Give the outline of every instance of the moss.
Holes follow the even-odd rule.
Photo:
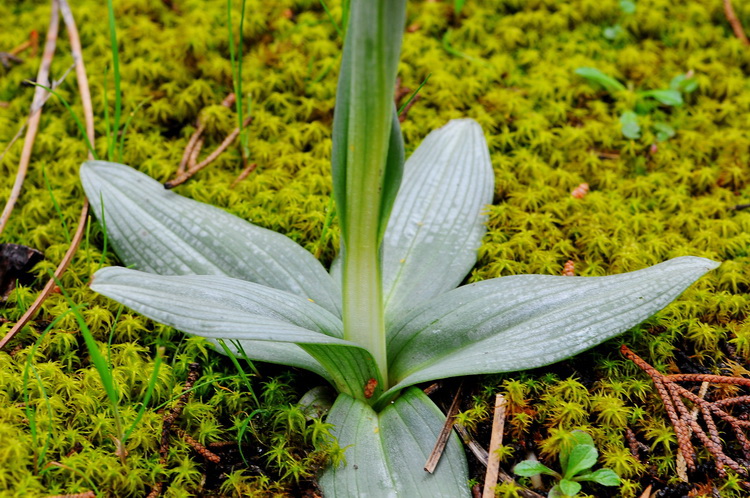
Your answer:
[[[750,334],[747,323],[750,240],[750,213],[731,209],[750,198],[750,138],[747,133],[749,51],[733,37],[718,1],[641,0],[635,14],[623,17],[615,0],[475,0],[456,17],[448,1],[411,4],[400,72],[403,84],[415,89],[428,74],[433,74],[402,127],[410,151],[426,133],[453,117],[472,116],[485,128],[496,176],[495,204],[489,208],[489,230],[471,281],[522,273],[559,274],[570,259],[579,275],[600,275],[634,270],[683,254],[705,255],[725,262],[658,315],[616,340],[554,369],[485,379],[480,397],[462,415],[482,429],[493,392],[505,392],[509,400],[509,433],[518,442],[540,433],[542,454],[553,460],[565,433],[579,426],[593,431],[605,465],[624,474],[622,496],[638,496],[644,467],[629,457],[622,436],[627,425],[653,450],[651,471],[665,478],[674,472],[675,439],[652,389],[637,370],[619,359],[615,347],[624,341],[662,370],[674,367],[678,349],[716,373],[750,360]],[[200,493],[205,463],[185,444],[174,442],[165,467],[157,463],[161,416],[154,409],[179,392],[190,362],[201,362],[202,378],[179,423],[201,443],[235,438],[240,425],[257,408],[246,442],[258,449],[265,475],[237,466],[215,491],[226,494],[283,494],[315,470],[330,449],[288,408],[307,384],[264,364],[253,384],[261,409],[235,374],[232,366],[206,344],[124,311],[117,320],[118,306],[87,290],[89,275],[101,264],[118,263],[111,251],[103,255],[102,229],[94,223],[62,282],[77,303],[86,303],[84,318],[110,360],[120,390],[123,418],[132,420],[142,401],[157,346],[166,346],[168,362],[160,372],[148,411],[130,438],[127,470],[114,458],[112,412],[63,297],[51,295],[36,320],[0,354],[0,450],[0,486],[20,496],[82,492],[93,482],[104,495],[140,496],[157,480],[168,478],[173,496]],[[311,250],[318,250],[330,194],[328,162],[340,40],[317,1],[289,0],[254,5],[244,25],[243,86],[253,99],[250,156],[259,168],[232,190],[228,187],[243,168],[239,150],[232,148],[178,191],[184,195],[217,205],[255,223],[285,233]],[[209,127],[204,150],[211,150],[235,124],[234,111],[219,105],[232,86],[223,5],[194,1],[178,2],[116,1],[125,115],[133,114],[121,159],[162,181],[172,177],[197,118]],[[75,226],[82,198],[76,170],[87,151],[78,131],[61,104],[52,98],[46,105],[25,190],[1,241],[26,244],[44,251],[47,260],[36,267],[40,282],[61,258],[69,243],[62,225]],[[654,120],[668,119],[678,131],[675,137],[658,145],[647,130],[638,141],[624,139],[617,116],[633,102],[601,94],[572,72],[579,66],[593,66],[641,88],[664,88],[672,77],[693,68],[700,85],[682,107],[660,110]],[[75,4],[97,117],[97,151],[105,153],[104,93],[113,102],[112,82],[104,77],[110,57],[104,11],[99,2],[82,1]],[[39,57],[23,53],[24,62],[0,73],[0,144],[3,149],[23,121],[34,90],[21,82],[34,77]],[[22,43],[33,29],[44,35],[50,8],[46,2],[0,5],[0,51]],[[35,296],[38,286],[12,292],[0,316],[15,322]],[[0,163],[0,199],[9,194],[21,148],[16,143]],[[57,78],[71,63],[64,30],[51,71]],[[81,112],[73,74],[58,90]],[[339,243],[335,229],[322,244],[322,259],[329,264]],[[610,42],[601,30],[619,21],[625,35]],[[574,200],[570,191],[584,181],[592,187],[587,197]],[[728,496],[739,491],[735,476],[718,484]],[[734,5],[745,26],[750,26],[750,5]],[[62,208],[62,221],[55,213],[51,193]],[[334,19],[340,19],[340,5],[331,1]],[[56,318],[58,323],[42,339],[41,332]],[[28,360],[38,376],[24,374]],[[446,32],[453,54],[442,43]],[[501,497],[513,492],[500,486]],[[56,460],[66,467],[47,467]]]

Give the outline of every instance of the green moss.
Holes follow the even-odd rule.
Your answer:
[[[634,270],[683,254],[706,256],[725,262],[655,317],[611,343],[553,370],[485,378],[480,397],[461,416],[482,431],[494,392],[505,392],[509,402],[509,434],[516,442],[541,434],[538,448],[552,461],[569,430],[582,426],[595,435],[603,463],[627,477],[620,490],[623,496],[639,496],[644,466],[630,457],[622,433],[629,426],[653,451],[650,471],[667,478],[674,472],[675,438],[653,389],[642,373],[619,358],[616,347],[624,341],[663,371],[674,364],[676,347],[717,373],[732,362],[728,345],[742,361],[750,361],[750,331],[747,324],[750,240],[750,212],[731,209],[750,198],[750,140],[745,116],[750,112],[750,52],[733,37],[718,1],[641,0],[634,15],[622,16],[616,0],[475,0],[455,17],[449,1],[411,4],[399,73],[405,86],[415,88],[432,73],[403,126],[408,150],[413,150],[425,134],[454,117],[470,116],[480,122],[486,132],[496,176],[495,204],[489,208],[489,228],[472,281],[520,273],[560,274],[567,260],[574,261],[577,275],[601,275]],[[113,420],[98,376],[90,363],[74,318],[61,295],[50,296],[38,317],[0,355],[0,441],[0,487],[20,496],[83,492],[95,484],[104,495],[142,496],[156,480],[168,479],[172,496],[200,493],[205,463],[186,445],[174,439],[165,467],[158,463],[161,416],[154,409],[180,392],[190,362],[200,362],[203,375],[178,424],[202,443],[230,439],[256,409],[244,441],[259,449],[267,475],[257,475],[241,465],[231,470],[216,492],[227,494],[281,494],[312,474],[332,451],[323,428],[302,421],[290,406],[307,385],[273,367],[258,364],[262,377],[252,381],[262,406],[256,405],[229,363],[207,344],[124,311],[117,321],[118,305],[90,292],[85,284],[99,264],[118,264],[110,250],[102,259],[102,230],[95,223],[62,282],[77,303],[86,303],[84,318],[104,351],[112,333],[110,360],[121,394],[120,409],[127,425],[139,408],[158,345],[167,350],[149,409],[129,440],[127,470],[113,454]],[[340,39],[318,2],[287,0],[254,5],[244,23],[243,88],[253,99],[249,160],[259,163],[257,170],[233,189],[228,187],[243,168],[239,150],[233,147],[179,190],[181,194],[217,205],[255,223],[286,234],[314,252],[319,246],[331,189],[328,161]],[[135,110],[125,141],[123,160],[163,182],[172,177],[198,118],[208,125],[203,158],[237,122],[233,110],[218,105],[232,88],[223,4],[124,1],[116,2],[125,117]],[[60,259],[69,245],[42,173],[43,167],[67,227],[75,227],[83,196],[76,173],[87,149],[63,106],[53,98],[46,104],[25,189],[1,241],[26,244],[44,251],[47,260],[35,268],[41,282]],[[593,66],[642,88],[664,88],[674,75],[693,69],[700,85],[682,107],[659,110],[653,121],[668,119],[678,131],[675,137],[656,146],[646,118],[640,140],[623,139],[617,116],[633,102],[601,94],[572,72],[580,66]],[[74,5],[92,88],[97,124],[97,152],[105,155],[104,91],[111,106],[115,93],[103,76],[111,55],[102,4],[85,1]],[[24,62],[0,73],[0,145],[3,149],[26,117],[33,90],[21,82],[35,76],[39,58],[23,53]],[[36,30],[44,36],[50,8],[46,2],[0,5],[0,50],[10,50]],[[38,286],[13,291],[0,315],[13,323],[37,295]],[[17,143],[0,163],[0,199],[9,194],[21,149]],[[58,78],[72,64],[63,30],[51,74]],[[336,229],[320,245],[324,262],[332,261],[339,243]],[[81,113],[73,73],[58,90]],[[620,22],[625,34],[613,42],[603,38],[602,28]],[[585,181],[592,189],[585,198],[573,199],[570,191]],[[739,18],[750,27],[750,5],[735,5]],[[739,493],[735,476],[724,480],[721,493]],[[35,371],[24,382],[24,369],[30,357]],[[43,339],[40,332],[54,319],[61,318]],[[341,6],[332,1],[333,18],[341,19]],[[442,37],[447,33],[454,54],[445,51]],[[501,496],[513,496],[507,486],[498,487]]]

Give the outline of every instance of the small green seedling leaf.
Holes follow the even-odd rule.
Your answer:
[[[603,31],[603,36],[607,39],[611,40],[615,40],[623,36],[625,32],[623,28],[619,24],[614,26],[605,27]]]
[[[620,484],[620,478],[612,469],[600,469],[596,471],[588,474],[576,476],[576,480],[581,481],[591,481],[606,486],[616,486]]]
[[[581,67],[575,70],[575,74],[584,77],[589,82],[600,86],[610,93],[627,90],[623,84],[599,70],[595,68],[585,67]]]
[[[679,91],[671,89],[660,89],[658,90],[654,90],[639,92],[639,96],[646,98],[652,98],[664,105],[671,106],[681,106],[684,102],[681,94]]]
[[[640,134],[641,130],[636,113],[632,111],[624,111],[620,117],[620,121],[622,133],[626,138],[634,140],[640,138]]]
[[[580,444],[573,447],[568,457],[567,464],[563,466],[564,477],[567,479],[572,479],[579,473],[592,467],[596,462],[598,456],[598,452],[594,445]]]
[[[619,5],[621,11],[625,14],[629,14],[631,15],[635,13],[637,8],[635,2],[631,0],[620,0]]]
[[[514,468],[514,473],[525,477],[531,477],[540,474],[544,474],[559,477],[559,474],[540,462],[533,460],[526,460],[517,464]]]
[[[557,486],[564,495],[569,496],[575,496],[581,489],[581,485],[577,482],[566,479],[562,479]]]
[[[559,457],[562,469],[565,470],[569,465],[570,456],[573,449],[579,445],[594,446],[593,438],[587,433],[579,430],[575,430],[570,433],[570,438],[565,445],[561,449]]]
[[[659,122],[654,124],[653,127],[654,131],[656,134],[657,141],[663,142],[674,136],[676,133],[675,129],[668,124]]]
[[[678,91],[684,93],[691,93],[698,88],[698,83],[695,77],[689,74],[681,74],[673,78],[670,83],[670,89]]]

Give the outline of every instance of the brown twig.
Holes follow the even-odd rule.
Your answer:
[[[164,185],[166,189],[171,189],[183,183],[199,171],[211,163],[231,145],[240,133],[241,129],[237,126],[212,153],[202,161],[190,169],[188,169],[182,173],[177,175],[174,179],[167,182]],[[246,118],[243,124],[243,128],[249,125],[253,118],[251,116]]]
[[[191,136],[185,149],[180,163],[178,167],[177,174],[179,176],[185,172],[191,157],[197,157],[200,146],[194,154],[194,151],[205,130],[205,124],[198,119],[197,122],[197,128]],[[235,93],[230,93],[220,104],[226,107],[231,107],[235,101]]]
[[[498,451],[502,444],[504,428],[506,401],[502,394],[497,394],[496,397],[490,443],[488,452],[489,456],[486,472],[482,496],[484,498],[494,498],[495,494],[495,487],[498,481],[499,474],[500,458]]]
[[[96,498],[96,493],[93,491],[85,491],[87,492],[73,494],[57,495],[46,497],[49,498]]]
[[[206,459],[214,463],[220,463],[221,459],[219,456],[212,452],[203,445],[193,438],[191,436],[181,429],[177,428],[176,431],[179,437],[183,439],[198,453]]]
[[[245,168],[243,170],[232,183],[230,186],[230,189],[233,189],[251,173],[257,168],[257,163],[252,163]]]
[[[747,470],[724,453],[719,432],[714,417],[718,417],[731,427],[744,452],[745,458],[750,457],[750,443],[742,428],[750,425],[726,412],[721,407],[747,401],[750,397],[744,396],[713,402],[709,401],[677,384],[677,382],[693,382],[730,384],[749,387],[750,379],[744,378],[705,374],[681,374],[663,375],[624,345],[621,348],[622,354],[629,359],[650,376],[665,406],[668,415],[677,435],[679,453],[684,457],[686,466],[691,470],[695,470],[695,453],[691,440],[693,434],[714,457],[717,471],[721,476],[726,474],[724,467],[728,467],[740,474],[746,476]],[[689,400],[699,411],[705,426],[705,430],[684,404],[683,398]]]
[[[83,237],[85,227],[88,214],[88,201],[84,199],[84,205],[79,220],[78,226],[74,234],[69,247],[60,263],[54,273],[55,278],[49,280],[36,299],[24,314],[5,336],[0,341],[0,350],[22,329],[37,312],[45,300],[56,286],[55,279],[60,279],[70,263]]]
[[[439,434],[433,449],[428,458],[427,462],[425,463],[424,470],[430,473],[433,473],[444,450],[450,436],[454,421],[455,416],[458,412],[460,404],[460,397],[462,389],[462,384],[460,384],[457,390],[452,403],[447,413],[445,422]]]
[[[80,39],[73,15],[66,0],[57,0],[53,5],[50,25],[59,25],[58,6],[63,18],[69,37],[84,114],[89,141],[93,145],[95,141],[93,108],[90,93],[81,47]],[[77,229],[73,236],[69,247],[54,273],[54,278],[50,279],[35,300],[20,319],[0,341],[0,350],[20,331],[38,311],[46,299],[55,287],[55,280],[61,278],[72,260],[83,237],[89,210],[89,201],[84,200]],[[37,128],[43,100],[40,100],[40,106],[36,113],[29,119],[29,131],[32,127],[32,120],[36,116],[34,127]],[[48,39],[43,56],[43,62],[47,53],[51,53],[48,67],[51,62],[51,57],[54,53],[54,44],[50,49],[49,32]],[[30,140],[28,132],[24,147],[24,152]],[[37,99],[35,94],[33,109]],[[57,26],[55,32],[55,42],[57,35]],[[89,158],[93,157],[89,150]],[[48,97],[48,93],[42,97]]]
[[[32,102],[30,118],[15,180],[10,195],[0,216],[0,234],[3,232],[14,206],[20,195],[31,158],[31,154],[41,118],[41,112],[33,113],[38,105],[43,105],[44,96],[48,92],[37,85]],[[56,46],[59,27],[59,7],[57,2],[53,1],[50,21],[43,53],[36,80],[38,83],[49,86],[49,72]]]
[[[731,26],[736,37],[745,45],[750,46],[750,41],[745,33],[741,23],[734,10],[732,5],[731,0],[724,0],[724,7],[725,15],[728,21]]]
[[[87,74],[83,57],[79,33],[69,5],[67,0],[57,0],[59,4],[60,9],[68,34],[71,46],[71,52],[74,62],[76,74],[86,126],[86,131],[90,144],[94,145],[95,132],[93,108]],[[89,151],[89,159],[93,159],[92,151]]]
[[[200,375],[200,365],[192,362],[189,366],[189,372],[184,385],[182,393],[174,407],[166,413],[163,417],[161,438],[159,451],[160,455],[160,462],[164,467],[167,462],[167,455],[169,448],[169,437],[172,425],[181,413],[190,396],[190,391]],[[164,484],[161,480],[154,484],[151,491],[146,498],[156,498],[161,494]]]

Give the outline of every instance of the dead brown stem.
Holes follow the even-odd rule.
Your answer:
[[[73,15],[66,0],[58,0],[53,3],[53,11],[51,17],[57,19],[56,24],[59,25],[59,18],[56,11],[58,4],[70,39],[76,71],[77,80],[81,96],[88,137],[91,144],[94,145],[94,119],[89,86],[82,54],[80,39]],[[69,247],[54,273],[55,278],[50,279],[32,304],[26,311],[22,317],[0,341],[0,349],[21,330],[38,311],[48,296],[55,287],[55,279],[60,279],[69,265],[83,237],[89,210],[89,201],[84,200],[77,229],[73,236]],[[54,46],[48,50],[49,40],[48,33],[48,41],[45,47],[45,55],[50,49],[52,56],[54,53]],[[35,126],[38,126],[38,117],[41,113],[41,106],[33,116],[37,116]],[[28,132],[24,149],[29,139]],[[90,150],[88,158],[93,158]],[[34,102],[38,101],[35,94]],[[32,127],[30,118],[29,129]],[[45,93],[44,97],[49,95],[42,89]],[[51,57],[48,66],[51,62]]]
[[[728,21],[731,26],[736,37],[745,45],[750,46],[750,41],[745,33],[741,23],[734,10],[732,5],[731,0],[724,0],[724,5],[725,15]]]
[[[33,113],[37,106],[43,105],[44,97],[47,91],[37,85],[32,102],[29,121],[16,177],[10,195],[0,216],[0,235],[3,232],[21,192],[31,158],[31,154],[38,129],[41,116],[41,112]],[[49,86],[49,71],[56,47],[59,27],[59,7],[57,2],[53,1],[46,41],[36,80],[40,84]]]
[[[430,473],[433,473],[437,465],[446,445],[451,433],[455,416],[458,412],[460,404],[460,397],[462,389],[462,384],[460,384],[457,390],[452,403],[446,415],[446,420],[439,434],[433,449],[428,458],[427,462],[425,463],[424,470]]]
[[[240,128],[236,127],[212,153],[201,162],[197,164],[194,168],[189,169],[182,173],[177,175],[174,179],[169,181],[164,184],[165,188],[171,189],[183,183],[199,171],[207,166],[212,162],[230,146],[232,142],[236,139],[240,132]],[[253,118],[249,117],[243,122],[243,128],[249,125]]]
[[[495,494],[495,487],[498,481],[499,474],[500,458],[498,452],[502,444],[504,428],[506,401],[501,393],[496,396],[493,420],[489,450],[488,451],[489,455],[482,495],[483,498],[494,498]]]
[[[681,382],[719,383],[750,386],[750,379],[706,374],[680,374],[666,375],[662,374],[629,349],[624,344],[621,348],[622,354],[633,362],[651,377],[664,404],[668,415],[677,435],[679,450],[684,458],[688,468],[695,471],[694,452],[691,437],[692,433],[714,457],[716,468],[720,475],[725,475],[725,466],[742,475],[747,475],[747,470],[724,453],[719,432],[714,419],[716,415],[731,427],[746,456],[750,455],[750,443],[742,428],[747,426],[743,422],[720,408],[724,406],[738,404],[740,399],[747,401],[750,397],[744,396],[721,401],[708,401],[676,383]],[[684,403],[683,398],[689,400],[699,410],[706,428],[705,431]]]

